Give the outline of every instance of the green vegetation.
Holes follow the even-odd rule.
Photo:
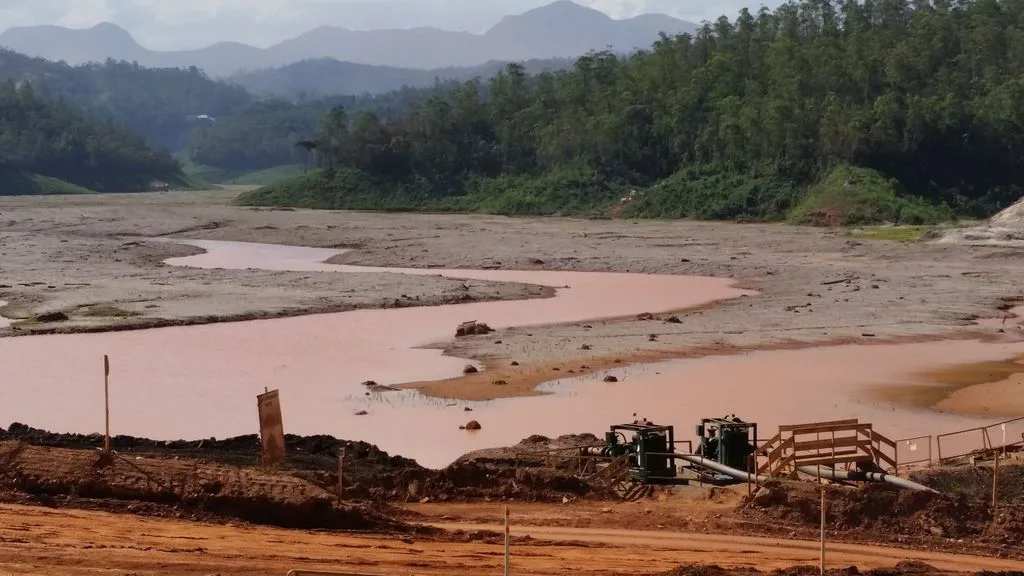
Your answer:
[[[73,194],[90,194],[94,191],[58,179],[40,175],[18,171],[5,171],[0,168],[0,195],[50,195]]]
[[[65,104],[51,102],[39,96],[29,84],[18,89],[12,81],[0,86],[0,194],[79,193],[91,191],[114,192],[147,190],[155,179],[179,186],[188,185],[178,163],[168,153],[152,149],[131,132],[85,118]]]
[[[814,224],[860,224],[882,221],[924,225],[955,216],[982,217],[1008,205],[1024,194],[1024,166],[1019,157],[1024,119],[1024,1],[803,0],[753,14],[745,9],[734,22],[722,17],[693,36],[663,37],[650,49],[625,58],[602,52],[578,59],[573,69],[529,75],[515,64],[484,84],[476,80],[454,85],[388,117],[371,108],[329,110],[300,152],[309,151],[325,171],[244,195],[242,202],[328,208],[442,209],[516,213],[600,212],[627,216],[774,219]]]
[[[259,171],[247,173],[236,177],[230,178],[224,181],[225,184],[263,186],[304,175],[304,170],[302,166],[288,165],[283,165]]]
[[[135,63],[108,61],[102,64],[71,66],[0,49],[0,80],[30,83],[38,94],[52,100],[61,99],[94,119],[130,128],[145,139],[148,144],[174,151],[186,149],[195,129],[210,125],[222,116],[232,116],[250,105],[255,99],[242,88],[209,79],[198,68],[144,68]]]
[[[843,166],[833,170],[820,182],[810,187],[802,200],[788,216],[793,223],[833,226],[843,226],[858,225],[876,222],[891,222],[897,224],[934,224],[951,218],[952,214],[948,207],[935,207],[919,199],[909,197],[902,191],[898,180],[885,178],[875,170]]]
[[[881,240],[908,243],[917,242],[923,239],[928,232],[932,230],[932,227],[912,226],[873,226],[865,228],[853,230],[849,233],[852,237],[871,240]]]

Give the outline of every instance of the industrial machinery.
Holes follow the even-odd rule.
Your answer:
[[[702,419],[701,424],[697,426],[697,435],[699,439],[699,445],[698,454],[724,465],[741,470],[747,470],[749,466],[749,456],[755,452],[757,439],[757,424],[745,422],[735,416],[731,415],[724,418],[708,418]]]
[[[770,441],[758,448],[756,423],[745,422],[733,414],[722,418],[704,418],[696,428],[699,444],[695,454],[675,451],[674,426],[659,426],[644,419],[611,427],[605,436],[603,445],[580,448],[580,462],[587,461],[588,481],[614,489],[626,497],[636,493],[634,488],[656,484],[687,484],[692,481],[716,485],[725,485],[747,482],[762,483],[773,477],[757,470],[755,452],[761,450],[764,457],[772,449]],[[797,465],[796,470],[806,475],[838,481],[860,481],[887,482],[907,489],[930,491],[927,487],[885,473],[858,471],[842,471],[814,464],[816,460],[812,459]],[[792,459],[799,442],[792,442],[788,453],[779,457]]]
[[[605,435],[605,446],[584,449],[587,455],[614,458],[627,457],[632,482],[645,484],[664,484],[679,483],[676,477],[675,458],[679,456],[674,452],[674,428],[670,426],[660,426],[647,422],[639,422],[631,424],[614,425]]]

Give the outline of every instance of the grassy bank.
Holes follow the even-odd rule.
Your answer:
[[[806,187],[781,178],[704,170],[685,170],[645,188],[607,178],[587,168],[567,168],[537,176],[506,176],[495,178],[473,178],[444,185],[432,184],[422,180],[403,182],[385,180],[353,168],[320,171],[283,180],[241,195],[236,202],[243,205],[356,210],[473,212],[510,215],[560,215],[616,217],[722,219],[746,221],[788,221],[794,224],[825,226],[866,225],[884,223],[930,225],[955,218],[949,207],[931,205],[911,195],[894,181],[868,169],[841,166],[830,171],[824,179]]]
[[[20,172],[0,173],[0,196],[19,195],[51,195],[74,194],[87,194],[94,193],[92,190],[54,178],[32,173]]]

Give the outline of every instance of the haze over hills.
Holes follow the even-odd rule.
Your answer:
[[[238,43],[219,43],[197,50],[160,52],[148,49],[138,43],[129,32],[113,24],[104,23],[85,29],[71,29],[55,26],[43,26],[12,28],[0,35],[0,45],[25,54],[75,64],[111,59],[130,61],[152,67],[199,67],[212,76],[226,76],[240,71],[280,66],[311,59],[330,58],[353,63],[423,69],[478,66],[489,62],[576,57],[593,50],[612,49],[621,53],[649,47],[661,32],[671,35],[695,32],[696,25],[664,15],[646,14],[623,20],[616,20],[599,11],[565,0],[558,0],[552,4],[517,15],[507,16],[483,34],[447,31],[433,28],[357,31],[334,27],[322,27],[264,49]]]
[[[271,96],[294,98],[303,95],[308,96],[377,94],[398,90],[404,87],[418,88],[431,86],[437,81],[463,81],[475,78],[490,79],[510,63],[495,61],[478,66],[429,69],[404,68],[358,64],[325,58],[305,60],[280,67],[264,69],[241,73],[229,77],[225,80],[239,86],[258,96]],[[527,74],[570,69],[574,65],[575,59],[560,59],[528,60],[520,63]]]

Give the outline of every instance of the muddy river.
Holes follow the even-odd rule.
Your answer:
[[[552,299],[347,312],[279,319],[111,333],[0,338],[0,373],[4,374],[4,400],[0,407],[0,426],[15,421],[53,430],[91,433],[103,429],[102,354],[111,355],[111,419],[113,432],[159,438],[225,437],[258,431],[254,396],[267,388],[281,390],[285,430],[297,434],[323,433],[375,443],[387,451],[412,457],[429,466],[442,466],[469,450],[510,444],[532,434],[556,435],[586,431],[600,433],[611,424],[632,420],[633,412],[660,423],[677,425],[677,438],[688,438],[699,418],[733,413],[760,424],[763,436],[777,424],[856,417],[894,438],[938,433],[986,424],[991,420],[898,407],[871,397],[877,387],[917,383],[928,385],[913,374],[939,366],[1002,359],[1024,352],[1024,344],[989,344],[962,341],[904,345],[849,346],[680,360],[630,367],[544,384],[550,395],[475,403],[427,398],[412,390],[367,395],[361,382],[371,379],[383,385],[445,378],[459,374],[467,362],[421,346],[449,340],[459,322],[478,319],[496,328],[566,322],[681,309],[754,294],[734,287],[729,279],[606,273],[380,269],[326,264],[322,262],[341,251],[228,242],[188,241],[207,250],[205,254],[168,260],[168,264],[213,268],[245,268],[336,273],[387,272],[531,283],[559,288]],[[457,429],[472,418],[484,427],[474,433]],[[619,383],[603,383],[606,374],[619,376]]]

